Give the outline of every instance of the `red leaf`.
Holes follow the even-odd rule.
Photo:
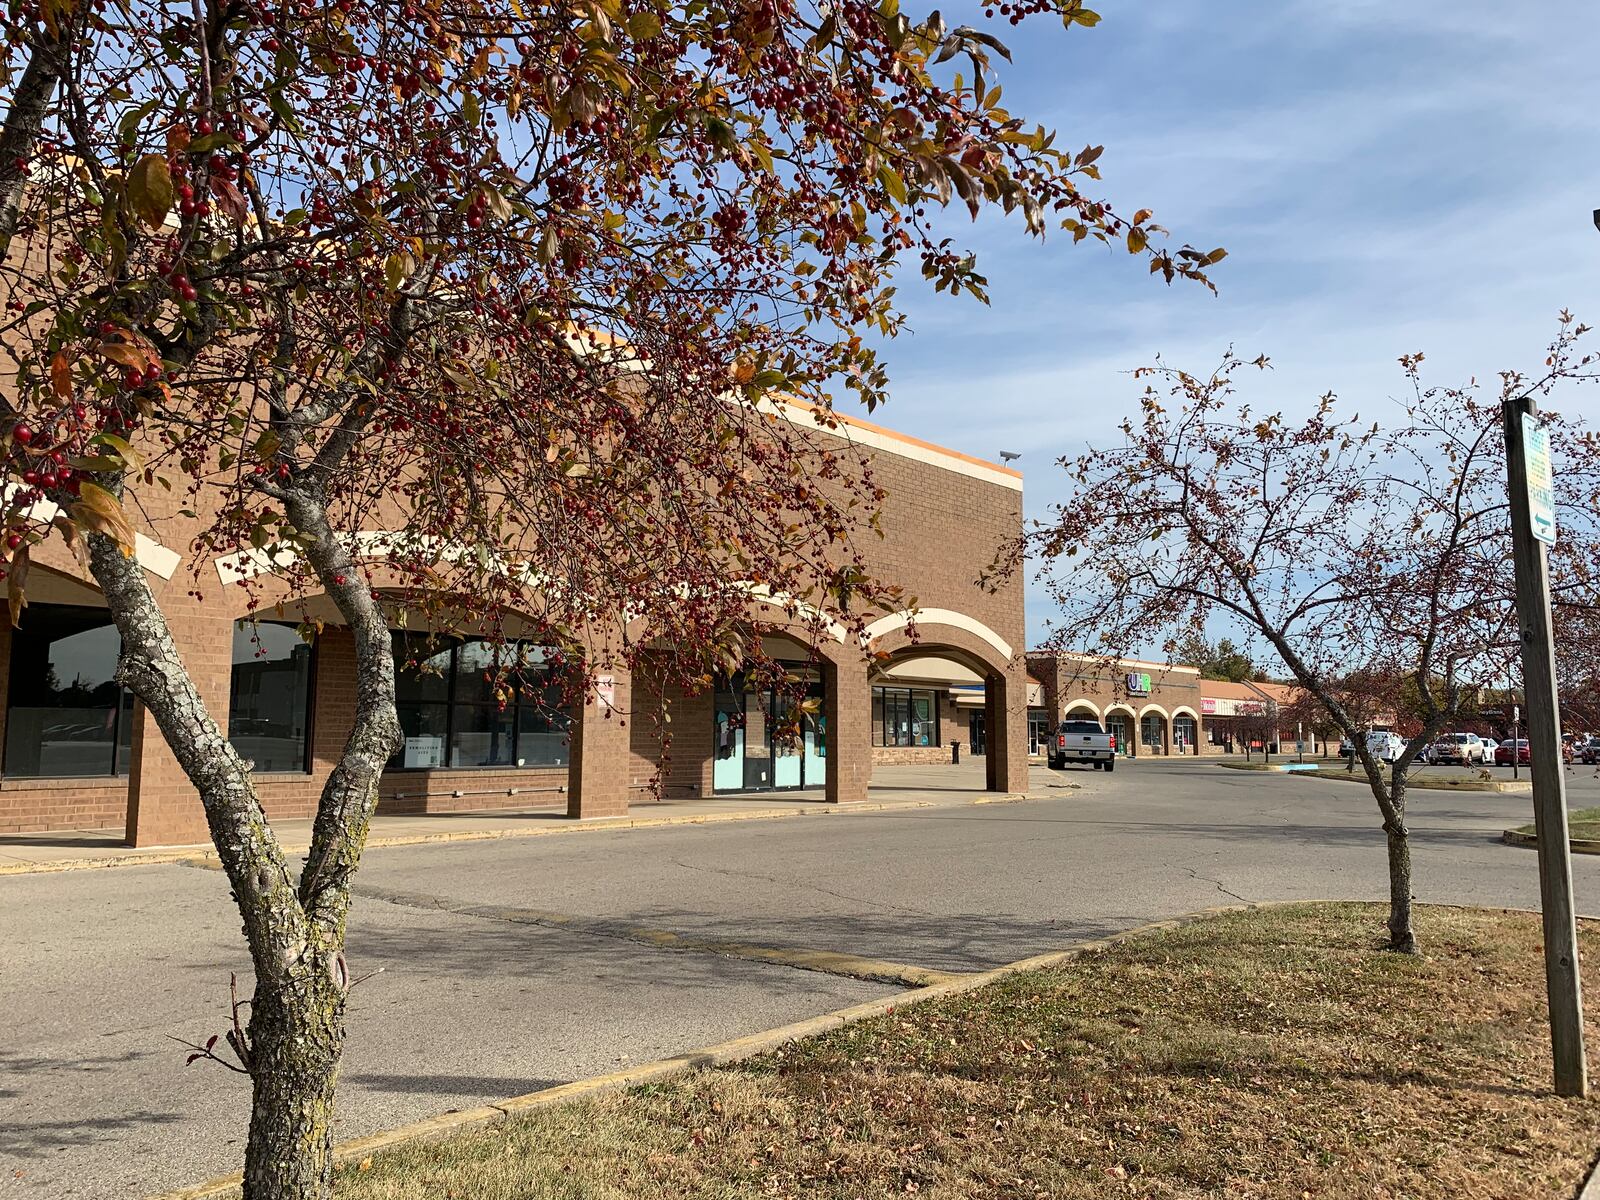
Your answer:
[[[243,194],[235,184],[230,181],[213,176],[210,181],[211,189],[224,213],[238,226],[244,226],[248,216],[248,204]]]

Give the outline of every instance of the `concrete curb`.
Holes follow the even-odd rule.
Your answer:
[[[1600,1159],[1599,1159],[1590,1167],[1573,1200],[1600,1200]]]
[[[828,1032],[908,1006],[972,991],[1018,973],[1054,966],[1138,936],[1227,913],[1275,907],[1277,902],[1216,906],[1137,926],[1108,936],[929,985],[616,1072],[560,1085],[466,1110],[444,1114],[336,1145],[333,1153],[337,1164],[358,1163],[376,1152],[408,1144],[428,1142],[498,1122],[535,1109],[632,1087],[701,1069],[738,1062],[798,1040]],[[236,1196],[242,1187],[242,1174],[237,1172],[188,1187],[155,1195],[148,1200],[222,1200]]]
[[[1501,840],[1508,845],[1533,848],[1539,846],[1536,835],[1523,833],[1517,830],[1507,829],[1502,832]],[[1600,855],[1600,840],[1592,839],[1569,839],[1569,846],[1572,853],[1594,855]],[[1596,1200],[1600,1200],[1600,1189],[1595,1192]]]
[[[940,807],[940,800],[860,801],[837,805],[812,805],[790,809],[687,814],[678,816],[605,818],[537,828],[451,831],[370,838],[363,849],[456,842],[485,841],[567,835],[587,832],[625,830],[744,821],[786,819],[813,816],[831,816]],[[218,863],[218,855],[202,843],[189,846],[140,851],[92,859],[67,859],[43,863],[0,863],[0,876],[178,863]],[[978,798],[957,803],[965,805],[1017,802],[1048,797],[1026,794],[983,794]],[[298,843],[283,847],[286,855],[306,853],[310,846]]]
[[[1453,784],[1430,783],[1427,779],[1407,778],[1406,791],[1423,790],[1443,792],[1472,792],[1484,794],[1531,794],[1532,786],[1530,781],[1493,780],[1489,781],[1474,780]],[[1368,782],[1364,774],[1360,773],[1351,774],[1342,770],[1337,771],[1296,773],[1307,777],[1336,782],[1366,786]]]

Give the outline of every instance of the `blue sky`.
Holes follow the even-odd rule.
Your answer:
[[[1562,306],[1600,325],[1600,237],[1589,216],[1599,204],[1600,27],[1591,5],[1562,0],[1531,6],[1436,0],[1243,0],[1230,4],[1102,0],[1100,26],[1068,32],[1040,17],[1019,27],[978,21],[978,10],[945,8],[947,22],[980,24],[1006,40],[1016,62],[1001,75],[1006,108],[1059,130],[1064,147],[1104,143],[1104,192],[1123,212],[1150,206],[1176,245],[1225,246],[1230,256],[1213,271],[1220,297],[1192,284],[1167,287],[1121,250],[1026,239],[1018,223],[948,211],[941,230],[976,248],[991,283],[992,307],[936,295],[908,277],[899,291],[914,330],[885,347],[894,383],[891,402],[874,419],[977,455],[1022,451],[1028,516],[1041,516],[1064,491],[1056,458],[1111,439],[1141,389],[1126,373],[1159,354],[1175,365],[1208,370],[1231,343],[1248,358],[1266,352],[1277,369],[1249,384],[1256,405],[1299,410],[1329,389],[1379,421],[1404,387],[1395,358],[1421,349],[1439,384],[1537,363]],[[1039,590],[1029,588],[1030,639],[1039,636],[1050,613]],[[1594,392],[1571,406],[1600,419]]]

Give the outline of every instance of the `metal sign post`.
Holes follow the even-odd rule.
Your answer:
[[[1567,812],[1555,667],[1546,548],[1556,537],[1548,432],[1538,421],[1536,404],[1527,398],[1503,405],[1517,608],[1520,633],[1543,922],[1545,964],[1557,1095],[1585,1097],[1587,1088]]]
[[[1514,704],[1512,722],[1512,737],[1513,749],[1512,753],[1513,779],[1519,780],[1520,746],[1520,706]]]

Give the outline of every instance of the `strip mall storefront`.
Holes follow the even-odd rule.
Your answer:
[[[1204,743],[1201,683],[1196,668],[1126,659],[1111,661],[1088,656],[1031,652],[1028,657],[1029,673],[1041,682],[1042,709],[1056,721],[1081,717],[1099,721],[1116,738],[1117,751],[1128,758],[1199,754]]]
[[[949,763],[951,741],[985,746],[985,785],[1000,792],[1026,791],[1029,728],[1022,581],[991,594],[975,584],[997,547],[1021,531],[1021,475],[1012,470],[864,422],[846,421],[839,432],[866,452],[887,497],[870,567],[920,598],[918,611],[882,614],[867,627],[871,665],[861,646],[827,642],[816,653],[784,632],[783,611],[752,595],[750,631],[765,651],[801,671],[814,707],[794,744],[774,736],[789,715],[775,710],[775,697],[737,674],[696,695],[666,690],[674,739],[665,761],[653,721],[627,718],[639,681],[620,673],[604,678],[590,702],[570,712],[532,701],[501,704],[483,681],[490,656],[510,654],[529,695],[551,687],[544,649],[528,641],[496,647],[464,630],[428,643],[426,670],[400,671],[397,700],[406,739],[381,781],[379,812],[424,813],[550,806],[577,817],[615,816],[644,801],[750,791],[811,789],[832,802],[864,799],[874,763]],[[23,625],[14,630],[0,618],[0,833],[120,829],[134,845],[193,843],[207,837],[199,801],[151,722],[114,678],[119,640],[97,591],[67,550],[47,543],[35,557]],[[197,568],[211,582],[205,603],[191,598],[193,564],[173,548],[191,546],[197,522],[159,492],[146,499],[138,556],[170,622],[177,645],[219,725],[255,767],[258,793],[271,819],[308,818],[349,733],[355,698],[353,641],[324,597],[306,601],[326,623],[312,643],[302,641],[292,622],[245,623],[247,600],[228,561],[204,561]],[[400,658],[416,653],[397,628]]]

